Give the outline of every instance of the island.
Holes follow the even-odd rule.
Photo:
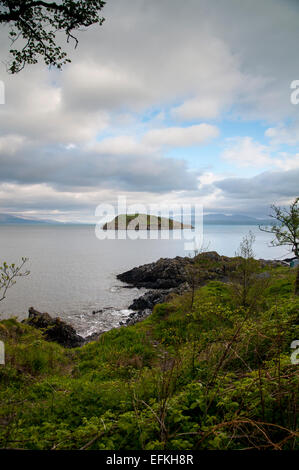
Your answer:
[[[113,220],[109,222],[104,224],[102,228],[104,231],[109,230],[133,230],[137,231],[142,230],[174,230],[193,229],[192,225],[188,225],[172,219],[164,217],[146,214],[121,214],[116,216]]]

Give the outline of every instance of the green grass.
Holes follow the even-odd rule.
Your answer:
[[[67,350],[54,343],[46,342],[39,331],[14,319],[0,321],[0,339],[6,343],[6,365],[0,367],[0,448],[46,449],[77,449],[81,448],[117,450],[160,449],[186,450],[197,449],[294,449],[299,447],[296,438],[296,405],[298,398],[298,367],[290,362],[290,343],[299,337],[298,319],[299,299],[293,296],[294,271],[283,268],[269,270],[271,277],[259,292],[258,301],[250,308],[240,306],[231,286],[214,280],[196,291],[192,310],[190,293],[174,297],[170,303],[156,306],[151,316],[136,325],[112,330],[102,335],[98,341],[73,350]]]

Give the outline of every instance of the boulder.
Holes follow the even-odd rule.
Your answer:
[[[129,309],[136,311],[144,310],[148,309],[152,310],[155,305],[161,303],[163,303],[169,295],[170,294],[170,290],[150,290],[140,297],[135,299],[134,299],[133,303],[129,306]]]
[[[143,320],[149,316],[152,312],[151,309],[144,309],[146,310],[142,310],[134,312],[131,313],[125,323],[124,322],[120,322],[119,325],[122,326],[131,326]]]
[[[36,328],[43,330],[43,335],[46,340],[56,342],[61,345],[65,347],[70,348],[81,346],[85,343],[84,339],[76,333],[75,329],[70,325],[61,320],[59,317],[53,318],[47,313],[43,313],[36,311],[32,306],[29,310],[29,316],[27,320],[25,320],[26,323]]]
[[[173,259],[161,258],[156,262],[137,267],[118,275],[117,278],[122,281],[133,285],[138,288],[143,287],[151,289],[167,289],[176,287],[187,280],[186,275],[185,266],[190,263],[190,259],[187,258],[177,257]]]

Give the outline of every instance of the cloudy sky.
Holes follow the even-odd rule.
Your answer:
[[[170,0],[108,0],[102,14],[107,18],[104,25],[78,33],[79,45],[77,49],[68,48],[73,62],[61,71],[49,70],[42,64],[30,66],[14,77],[5,73],[9,46],[6,27],[0,33],[0,79],[5,83],[6,103],[0,106],[0,212],[67,221],[93,221],[96,205],[103,203],[115,203],[118,195],[127,196],[129,202],[150,203],[169,202],[203,204],[205,212],[239,213],[261,217],[268,214],[270,203],[287,204],[299,194],[299,106],[291,103],[291,82],[299,79],[299,4],[298,0]]]

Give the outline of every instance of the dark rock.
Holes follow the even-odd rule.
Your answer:
[[[139,310],[152,309],[156,304],[163,303],[169,295],[171,291],[169,290],[151,290],[140,297],[135,299],[131,305],[130,304],[129,309],[137,311]]]
[[[53,318],[47,313],[43,313],[36,311],[32,306],[29,310],[29,316],[26,323],[36,328],[44,330],[43,335],[46,340],[56,342],[65,347],[70,348],[81,346],[84,344],[85,340],[80,336],[76,332],[74,328],[63,321],[59,317]]]
[[[232,272],[235,271],[238,265],[238,257],[231,257],[221,256],[216,252],[204,252],[192,258],[188,257],[177,257],[172,259],[166,258],[162,258],[155,262],[136,267],[117,276],[118,279],[128,284],[138,288],[144,287],[150,289],[164,290],[167,289],[175,289],[190,281],[190,267],[195,266],[198,274],[197,279],[199,285],[203,285],[210,280],[218,280],[223,282],[227,282]],[[285,262],[274,260],[259,260],[260,267],[273,267],[284,266]],[[141,302],[148,299],[142,298]],[[137,304],[133,308],[137,308]]]
[[[30,307],[29,310],[29,316],[27,321],[26,322],[32,326],[33,326],[40,329],[46,328],[50,326],[54,326],[55,320],[47,313],[41,313],[37,311],[32,307]]]
[[[201,281],[202,285],[206,281],[216,279],[222,280],[224,275],[233,268],[232,260],[234,259],[219,255],[215,252],[206,252],[198,255],[193,258],[187,257],[177,257],[172,259],[166,258],[162,258],[155,262],[134,268],[117,276],[118,279],[129,284],[131,284],[138,288],[143,287],[151,289],[167,289],[176,288],[188,281],[188,267],[194,265],[199,265],[201,269]]]
[[[190,259],[186,258],[177,257],[173,259],[161,258],[156,262],[137,267],[130,270],[117,276],[118,279],[129,284],[133,284],[136,288],[145,287],[151,289],[167,289],[175,287],[187,280],[185,270],[185,266],[190,263]]]
[[[84,338],[84,344],[86,344],[94,341],[98,341],[98,340],[100,337],[104,332],[96,332]]]
[[[261,259],[259,260],[261,267],[271,267],[275,268],[283,266],[287,266],[286,265],[285,261],[277,260],[267,260]]]
[[[118,324],[121,326],[131,326],[143,320],[149,316],[152,312],[151,309],[144,309],[146,310],[136,311],[138,312],[133,312],[126,321],[125,323],[121,322]]]
[[[92,313],[94,315],[100,313],[104,312],[103,311],[103,309],[98,309],[100,310],[93,310]]]
[[[168,300],[170,294],[182,294],[190,289],[190,283],[192,283],[192,266],[196,267],[195,273],[197,285],[203,285],[212,280],[218,280],[224,282],[230,282],[231,274],[238,268],[238,258],[221,256],[216,252],[204,252],[192,258],[188,257],[177,257],[172,259],[162,258],[155,262],[136,267],[117,276],[118,279],[131,285],[138,288],[143,287],[151,289],[143,295],[135,299],[128,308],[138,313],[139,317],[143,317],[143,312],[152,311],[153,307]],[[260,266],[276,266],[283,264],[279,261],[274,261],[260,260]],[[136,318],[135,313],[130,315],[125,324],[131,324]],[[269,273],[262,273],[256,276],[265,279],[269,278]]]

